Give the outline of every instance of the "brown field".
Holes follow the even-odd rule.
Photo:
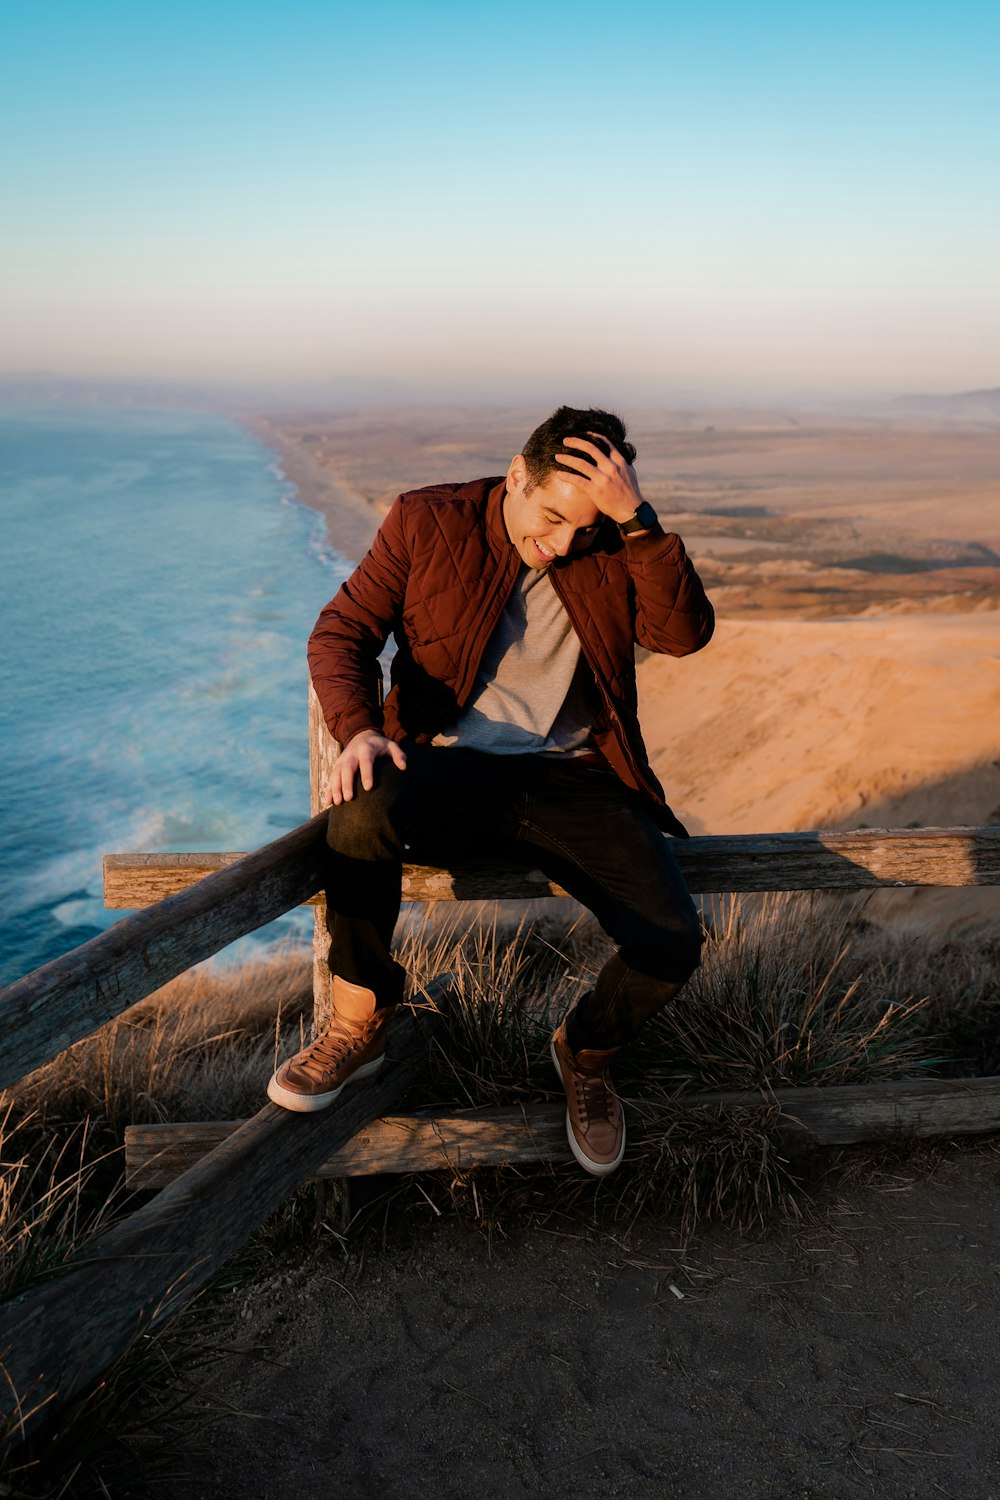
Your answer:
[[[668,525],[682,534],[725,613],[824,618],[875,611],[996,608],[1000,594],[1000,427],[924,423],[919,429],[877,424],[837,426],[828,419],[793,419],[774,413],[639,413],[630,416],[642,488]],[[336,416],[308,413],[271,418],[258,429],[284,453],[305,498],[328,516],[332,543],[353,558],[367,545],[378,517],[404,487],[502,473],[540,414],[536,411],[484,411],[455,408]]]

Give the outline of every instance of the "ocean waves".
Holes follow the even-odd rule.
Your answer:
[[[322,519],[300,505],[269,451],[239,425],[209,413],[9,408],[0,413],[0,461],[5,548],[0,573],[5,603],[5,647],[0,673],[1,793],[5,810],[0,838],[0,977],[6,982],[65,951],[117,918],[103,909],[100,879],[104,852],[253,848],[306,818],[309,812],[305,644],[313,620],[349,570],[326,540]],[[263,931],[257,942],[306,933],[312,917],[300,912]]]

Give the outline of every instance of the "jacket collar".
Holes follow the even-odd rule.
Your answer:
[[[502,478],[492,482],[486,498],[486,521],[487,531],[491,541],[499,554],[513,546],[508,534],[503,513],[503,505],[506,495],[506,478]]]

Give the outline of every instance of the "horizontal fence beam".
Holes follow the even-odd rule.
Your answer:
[[[353,1177],[443,1169],[460,1170],[487,1163],[536,1162],[566,1156],[565,1106],[539,1104],[528,1107],[497,1107],[471,1110],[407,1114],[374,1120],[324,1163],[314,1175],[319,1179]],[[132,1125],[125,1130],[126,1184],[135,1190],[165,1186],[236,1130],[241,1122],[206,1122],[182,1124]]]
[[[59,1407],[94,1380],[142,1334],[193,1297],[293,1190],[315,1174],[322,1163],[403,1094],[426,1065],[428,1031],[436,1004],[444,999],[450,979],[447,975],[428,988],[429,1010],[417,1014],[405,1008],[390,1021],[387,1036],[389,1059],[376,1075],[356,1083],[325,1112],[298,1115],[269,1103],[251,1119],[231,1130],[207,1155],[142,1208],[93,1242],[81,1258],[44,1286],[0,1308],[0,1431],[6,1418],[15,1424],[10,1443],[17,1444]]]
[[[5,1088],[204,958],[312,896],[321,887],[326,814],[321,814],[251,855],[109,855],[106,860],[109,904],[135,910],[136,914],[0,992],[0,1089]],[[880,886],[959,886],[1000,884],[1000,827],[798,833],[699,838],[674,844],[691,888],[697,892],[864,889]],[[486,864],[450,871],[410,865],[405,872],[405,894],[409,900],[450,900],[565,895],[561,888],[538,873]],[[139,888],[130,887],[132,870],[142,872]]]
[[[1000,884],[1000,827],[932,829],[877,829],[703,837],[675,841],[673,847],[690,889],[699,894],[829,889],[834,890],[924,886],[957,887]],[[138,909],[168,897],[245,857],[239,854],[137,854],[110,854],[105,857],[105,904],[112,909]],[[409,900],[520,899],[566,895],[564,888],[537,872],[486,861],[449,869],[412,865],[404,867],[404,897]]]
[[[775,1104],[781,1109],[777,1127],[790,1148],[834,1147],[877,1141],[982,1134],[1000,1130],[1000,1077],[955,1080],[925,1079],[861,1085],[783,1088],[772,1091],[738,1091],[675,1095],[669,1107],[679,1113],[714,1110],[721,1114]],[[564,1105],[539,1104],[441,1112],[427,1111],[373,1120],[318,1168],[316,1178],[336,1178],[445,1169],[459,1171],[475,1166],[548,1161],[568,1158]],[[170,1182],[237,1130],[240,1122],[132,1125],[125,1132],[127,1182],[131,1188],[157,1188]],[[665,1106],[640,1099],[626,1102],[631,1126],[641,1135],[644,1119]]]
[[[7,1087],[195,964],[304,901],[321,883],[326,815],[320,815],[260,849],[222,867],[155,906],[123,920],[95,938],[37,970],[0,992],[0,1090]]]

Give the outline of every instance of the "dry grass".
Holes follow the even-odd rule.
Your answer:
[[[235,1117],[259,1108],[262,1079],[271,1072],[276,1048],[292,1044],[312,1003],[311,957],[298,952],[279,952],[262,962],[225,971],[207,966],[190,972],[42,1068],[0,1099],[0,1299],[30,1288],[79,1251],[127,1207],[121,1146],[123,1126],[136,1121]],[[210,1356],[200,1335],[174,1319],[138,1345],[40,1435],[0,1460],[0,1494],[48,1497],[135,1493],[136,1455],[140,1450],[143,1485],[169,1481],[192,1458],[191,1424],[199,1414],[198,1401],[177,1397],[184,1368],[202,1368]],[[161,1394],[168,1377],[174,1394],[164,1407]],[[0,1429],[0,1454],[8,1435]]]
[[[677,1210],[692,1223],[710,1212],[740,1222],[769,1213],[782,1195],[761,1194],[759,1179],[780,1176],[767,1107],[734,1121],[690,1112],[683,1096],[702,1089],[765,1089],[781,1085],[845,1083],[902,1077],[926,1068],[975,1073],[997,1070],[1000,945],[969,940],[961,944],[902,938],[866,922],[863,901],[816,896],[771,896],[724,901],[712,915],[702,968],[675,1003],[649,1023],[616,1070],[625,1097],[643,1100],[626,1173],[631,1209]],[[18,1125],[22,1182],[36,1142],[35,1164],[79,1138],[82,1167],[105,1183],[120,1167],[105,1156],[119,1147],[125,1124],[145,1121],[239,1118],[257,1109],[276,1055],[295,1049],[307,1029],[311,1003],[311,957],[301,950],[277,952],[264,961],[228,971],[207,966],[185,975],[28,1078],[9,1097],[5,1140]],[[554,1023],[592,982],[609,948],[596,927],[538,923],[513,933],[486,926],[463,928],[461,906],[442,923],[439,911],[404,939],[398,956],[414,976],[415,989],[444,969],[455,975],[451,1005],[414,1104],[485,1105],[557,1098],[547,1045]],[[12,1146],[6,1145],[0,1206],[10,1194]],[[754,1183],[747,1208],[739,1183]]]
[[[927,1064],[927,1010],[933,979],[926,964],[920,970],[904,962],[905,952],[895,952],[892,937],[865,924],[863,901],[781,894],[726,902],[714,912],[704,964],[673,1006],[653,1020],[636,1054],[636,1061],[658,1084],[707,1089],[748,1089],[871,1082],[904,1076]]]
[[[25,1079],[13,1096],[50,1127],[86,1119],[101,1136],[119,1144],[126,1124],[157,1121],[236,1118],[261,1107],[261,1079],[270,1076],[277,1048],[285,1049],[307,1021],[312,1005],[311,956],[300,950],[278,950],[266,959],[225,970],[207,964],[185,974]]]
[[[747,1089],[896,1078],[927,1069],[972,1073],[999,1072],[1000,944],[905,939],[865,921],[864,902],[785,896],[732,900],[713,914],[702,969],[678,999],[619,1060],[618,1081],[631,1109],[630,1146],[625,1168],[607,1181],[590,1180],[572,1163],[405,1178],[366,1215],[399,1225],[433,1212],[458,1212],[496,1234],[533,1219],[585,1212],[599,1223],[665,1213],[687,1231],[713,1217],[743,1228],[797,1210],[799,1190],[774,1134],[777,1110],[766,1102],[734,1112],[691,1108],[686,1098],[701,1089]],[[206,967],[184,976],[25,1080],[0,1100],[0,1295],[13,1296],[77,1252],[122,1202],[120,1144],[124,1125],[138,1121],[239,1118],[258,1109],[276,1054],[294,1050],[307,1028],[311,1007],[311,956],[299,950],[231,971]],[[472,1106],[559,1098],[547,1051],[555,1022],[592,982],[608,950],[605,937],[589,923],[570,930],[541,922],[512,934],[489,927],[462,929],[460,906],[443,925],[439,915],[405,939],[399,955],[419,987],[444,969],[454,974],[453,998],[413,1105]],[[56,1487],[44,1489],[42,1469],[4,1472],[15,1493],[83,1495],[107,1454],[91,1462],[95,1423],[123,1427],[115,1392],[148,1391],[148,1364],[126,1364],[76,1416],[77,1435],[60,1439],[66,1455]],[[262,1255],[315,1227],[293,1202],[260,1239]]]
[[[104,1159],[94,1151],[87,1121],[61,1136],[58,1132],[40,1144],[36,1120],[31,1115],[17,1119],[9,1104],[0,1123],[0,1301],[15,1296],[69,1258],[84,1240],[101,1231],[114,1215],[116,1194],[93,1193],[90,1188]]]
[[[969,985],[956,986],[954,964],[942,961],[933,941],[901,941],[865,922],[863,901],[783,895],[724,902],[712,915],[702,968],[673,1005],[650,1022],[616,1067],[619,1085],[630,1107],[630,1145],[625,1167],[604,1183],[585,1178],[573,1164],[521,1169],[481,1169],[444,1185],[440,1177],[424,1179],[406,1197],[415,1211],[428,1194],[439,1208],[454,1207],[496,1230],[526,1217],[587,1206],[592,1214],[631,1221],[641,1213],[667,1213],[687,1232],[711,1218],[744,1228],[797,1208],[798,1184],[777,1142],[777,1108],[767,1102],[727,1112],[690,1107],[685,1100],[692,1092],[877,1081],[923,1072],[942,1055],[938,1036],[952,1006],[962,1008]],[[590,923],[566,934],[524,929],[512,939],[490,930],[410,939],[402,958],[421,981],[445,967],[456,973],[452,1005],[442,1026],[417,1103],[484,1105],[557,1098],[547,1044],[555,1022],[592,982],[609,951],[607,939]],[[978,950],[967,957],[966,972],[976,974],[984,997],[995,987],[997,954]]]

